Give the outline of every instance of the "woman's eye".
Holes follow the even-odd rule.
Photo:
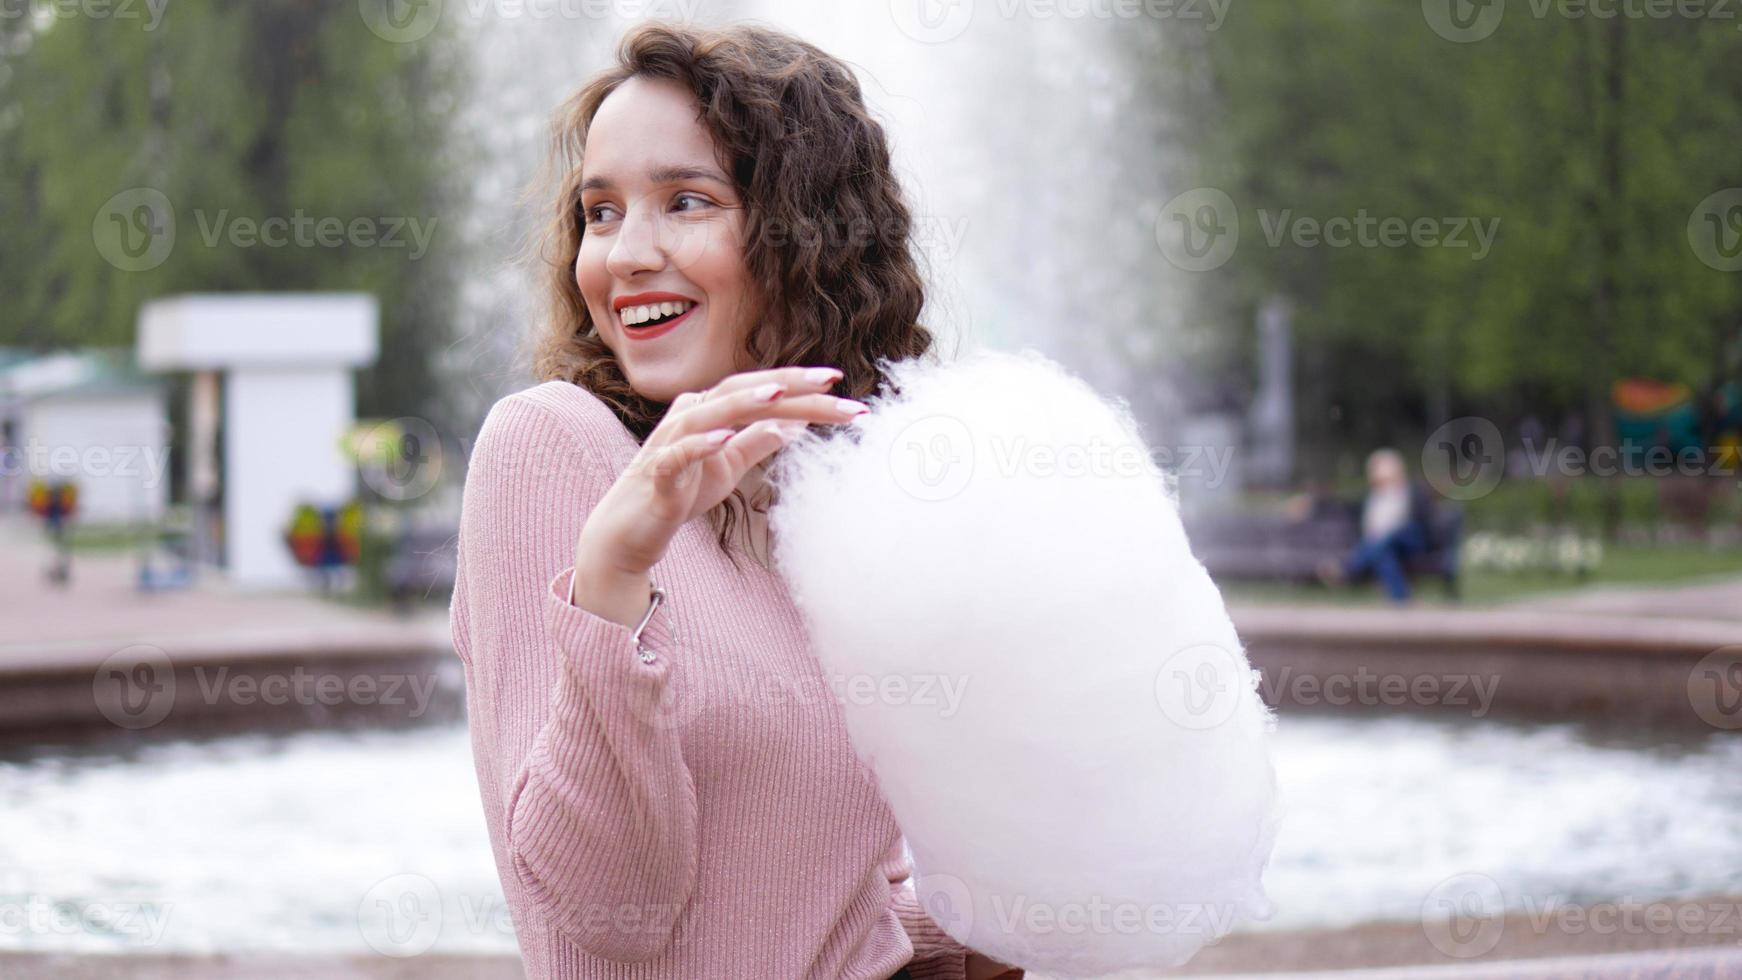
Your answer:
[[[583,225],[590,225],[608,223],[618,219],[616,209],[611,204],[599,204],[591,207],[581,206],[576,207]],[[675,195],[672,205],[674,211],[695,211],[716,207],[713,201],[701,195],[687,192]]]
[[[610,215],[614,210],[611,206],[601,204],[589,208],[583,207],[581,211],[581,217],[584,224],[592,224],[603,223],[611,220]]]
[[[674,198],[673,204],[675,208],[681,202],[686,200],[693,201],[701,207],[709,207],[713,206],[713,202],[700,195],[691,193],[681,193]],[[696,210],[696,208],[684,208],[681,210]]]

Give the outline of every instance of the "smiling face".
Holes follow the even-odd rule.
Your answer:
[[[579,207],[585,223],[574,270],[576,282],[601,339],[613,351],[630,385],[645,398],[669,404],[682,391],[700,390],[747,366],[740,363],[756,305],[744,258],[742,202],[733,183],[717,162],[714,141],[698,119],[698,104],[688,89],[670,79],[631,77],[604,99],[588,130]]]

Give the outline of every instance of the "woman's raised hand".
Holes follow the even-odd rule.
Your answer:
[[[826,394],[843,375],[838,369],[825,367],[790,367],[749,371],[730,375],[704,391],[679,394],[638,452],[589,515],[577,546],[575,595],[578,603],[583,567],[594,582],[642,578],[659,559],[680,526],[721,502],[738,486],[748,472],[809,423],[842,423],[869,410],[863,403]]]

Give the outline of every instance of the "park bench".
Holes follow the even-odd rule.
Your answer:
[[[1355,510],[1332,506],[1318,508],[1311,516],[1297,521],[1278,514],[1218,512],[1195,515],[1185,522],[1194,552],[1217,581],[1316,581],[1318,569],[1327,560],[1341,561],[1360,540],[1360,524]],[[1463,515],[1456,507],[1440,506],[1434,514],[1433,547],[1406,562],[1405,571],[1412,578],[1440,579],[1450,597],[1459,592],[1457,552],[1462,533]]]

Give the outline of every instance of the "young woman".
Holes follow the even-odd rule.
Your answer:
[[[702,30],[649,22],[626,35],[616,65],[584,86],[560,111],[553,142],[561,186],[545,251],[553,313],[536,359],[541,383],[497,401],[479,430],[465,483],[451,628],[466,674],[472,743],[490,834],[528,976],[574,978],[1021,977],[952,941],[916,903],[899,830],[869,773],[860,766],[783,581],[768,568],[766,464],[791,435],[809,425],[840,426],[867,408],[858,401],[885,386],[875,361],[928,355],[932,337],[917,321],[924,295],[909,247],[910,224],[882,129],[868,114],[852,72],[813,46],[765,28]]]

